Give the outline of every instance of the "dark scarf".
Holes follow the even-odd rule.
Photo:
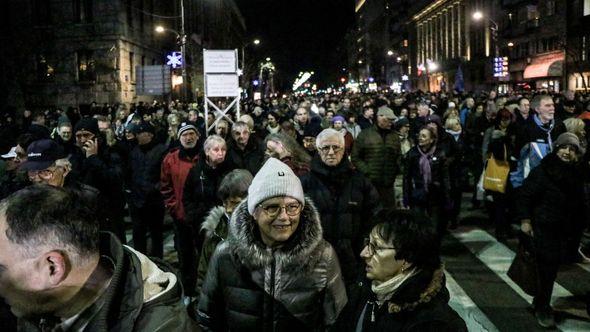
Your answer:
[[[191,160],[195,158],[199,153],[199,149],[198,145],[192,148],[187,149],[185,148],[181,145],[179,152],[179,156],[184,159],[189,159]]]

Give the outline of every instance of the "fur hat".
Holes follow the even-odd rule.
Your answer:
[[[258,204],[270,198],[284,196],[293,197],[303,205],[305,204],[303,189],[300,180],[294,173],[289,166],[275,158],[269,158],[255,176],[248,190],[248,211],[252,216]]]
[[[74,133],[78,133],[77,132],[82,130],[87,131],[95,135],[98,135],[99,131],[98,122],[95,118],[83,118],[77,122],[74,129]]]

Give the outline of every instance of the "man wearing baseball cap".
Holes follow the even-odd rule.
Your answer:
[[[160,191],[163,195],[165,206],[174,220],[175,236],[175,245],[179,259],[181,276],[185,290],[186,296],[197,296],[194,292],[194,287],[196,283],[196,277],[197,259],[192,235],[197,233],[192,229],[192,225],[186,223],[183,202],[183,192],[187,176],[191,168],[197,163],[199,148],[199,133],[195,125],[190,122],[182,122],[179,127],[178,132],[178,137],[180,142],[180,146],[171,150],[165,157],[162,163],[160,179]]]
[[[32,142],[27,149],[27,160],[21,164],[19,168],[28,172],[29,180],[34,183],[42,183],[58,187],[64,187],[66,176],[71,172],[71,164],[67,158],[62,148],[54,141],[50,139],[43,139]]]
[[[393,207],[395,203],[394,186],[395,179],[399,171],[400,145],[400,140],[398,135],[392,129],[393,122],[396,118],[394,113],[389,107],[382,107],[378,110],[376,122],[374,126],[362,130],[357,139],[353,147],[351,156],[353,164],[367,177],[369,178],[379,193],[383,207]]]

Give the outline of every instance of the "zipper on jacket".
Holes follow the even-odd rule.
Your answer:
[[[203,171],[202,170],[199,178],[201,183],[201,191],[203,195],[205,195],[204,188],[204,181],[205,179]]]
[[[275,297],[274,299],[275,291],[275,271],[276,267],[275,264],[274,249],[271,253],[272,257],[271,263],[271,267],[270,294],[271,298],[270,307],[270,313],[272,328],[273,332],[275,329],[274,305]]]

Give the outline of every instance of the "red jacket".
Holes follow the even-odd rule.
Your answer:
[[[190,169],[195,165],[198,159],[198,154],[190,160],[188,156],[181,156],[180,152],[180,148],[175,148],[166,155],[162,163],[160,180],[161,184],[161,188],[160,190],[164,198],[165,205],[172,217],[178,220],[184,221],[184,209],[182,201],[184,185]]]

